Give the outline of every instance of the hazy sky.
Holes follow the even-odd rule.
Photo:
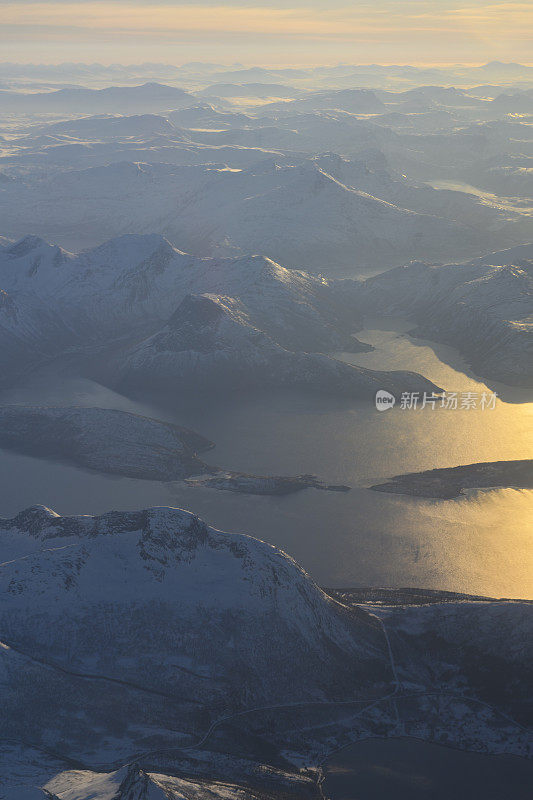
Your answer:
[[[0,43],[2,60],[33,62],[85,61],[120,62],[163,61],[176,64],[192,60],[273,64],[356,63],[477,63],[492,60],[532,61],[533,1],[509,2],[498,0],[375,0],[367,2],[340,0],[183,0],[179,2],[132,0],[40,0],[0,0]]]

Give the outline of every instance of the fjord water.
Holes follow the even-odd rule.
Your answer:
[[[525,800],[530,796],[527,789],[533,777],[533,767],[530,761],[512,756],[487,756],[480,753],[466,752],[414,739],[399,738],[395,739],[366,739],[336,753],[326,764],[326,779],[324,787],[330,797],[340,800],[381,800],[388,797],[397,800],[449,800],[452,796],[456,800],[469,800],[480,797],[484,800],[501,800],[505,797],[515,800]]]
[[[348,494],[310,490],[283,497],[262,497],[101,475],[0,450],[1,487],[0,514],[7,517],[32,504],[43,503],[62,513],[100,513],[108,510],[163,505],[180,506],[194,511],[215,527],[254,535],[287,550],[323,586],[416,586],[508,597],[533,597],[531,535],[533,512],[533,492],[511,488],[468,492],[467,496],[447,501],[375,493],[367,488],[399,473],[485,461],[530,458],[533,404],[524,402],[524,393],[509,387],[489,387],[471,374],[453,350],[411,338],[405,332],[408,326],[377,320],[357,335],[376,349],[368,354],[337,354],[348,361],[376,369],[413,369],[448,391],[479,393],[496,390],[501,396],[494,409],[400,409],[378,412],[372,403],[346,403],[326,398],[283,393],[213,400],[184,406],[178,397],[150,403],[130,400],[90,380],[66,377],[59,368],[34,377],[17,390],[0,397],[1,402],[96,405],[142,413],[188,426],[216,442],[216,447],[204,456],[206,461],[229,469],[261,474],[315,473],[326,482],[346,484],[354,488]]]

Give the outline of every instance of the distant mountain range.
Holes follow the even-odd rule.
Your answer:
[[[29,230],[68,249],[91,248],[111,237],[129,233],[161,233],[177,246],[199,256],[262,253],[288,266],[339,275],[366,274],[410,260],[462,261],[482,252],[531,241],[531,96],[525,86],[481,96],[458,86],[438,85],[437,72],[431,85],[367,87],[361,86],[322,86],[322,79],[344,79],[355,73],[348,67],[314,71],[315,87],[301,86],[306,70],[281,70],[274,81],[264,69],[238,70],[239,81],[203,65],[192,66],[204,75],[203,83],[188,80],[186,89],[158,82],[99,88],[71,85],[44,91],[6,89],[0,94],[2,150],[0,157],[2,233],[18,239]],[[391,73],[410,77],[421,73],[408,67],[390,68]],[[365,67],[361,74],[384,75],[382,67]]]
[[[193,166],[123,162],[81,170],[63,172],[36,182],[19,179],[6,183],[0,196],[4,233],[17,237],[30,229],[67,247],[94,246],[109,237],[132,232],[159,232],[184,249],[201,256],[261,253],[292,267],[312,269],[327,274],[352,274],[360,269],[390,266],[410,258],[446,259],[451,254],[467,258],[511,237],[497,211],[481,205],[477,198],[457,192],[440,191],[416,185],[361,160],[347,160],[330,154],[312,160],[265,158],[259,163],[237,171],[218,164]],[[136,136],[141,128],[163,129],[164,119],[132,118],[127,135]],[[91,125],[112,132],[126,126],[126,120],[98,119],[83,124],[89,134]],[[240,137],[228,131],[227,145],[238,146]],[[244,130],[249,141],[261,135],[261,130]],[[49,148],[53,155],[56,144]]]
[[[146,113],[178,108],[191,104],[191,95],[179,88],[156,83],[148,83],[138,86],[111,87],[100,89],[82,87],[67,88],[49,92],[27,93],[0,91],[0,105],[4,111],[30,113],[56,113],[60,112],[89,114],[110,112],[128,114],[139,112]]]
[[[481,82],[494,81],[502,83],[530,80],[533,73],[532,66],[515,63],[494,61],[480,66],[456,65],[441,68],[429,66],[365,64],[341,64],[328,66],[280,68],[246,67],[241,64],[226,64],[202,62],[190,62],[178,66],[164,63],[147,63],[126,65],[118,64],[105,65],[97,63],[30,64],[4,63],[0,64],[3,80],[40,83],[61,82],[103,84],[113,82],[129,83],[165,79],[169,81],[195,83],[200,86],[215,82],[275,82],[283,84],[297,83],[302,86],[312,88],[317,86],[332,87],[346,85],[365,87],[395,85],[399,87],[416,86],[429,83],[436,83],[469,87]]]

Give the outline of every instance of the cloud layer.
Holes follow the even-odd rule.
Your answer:
[[[13,60],[34,60],[32,53],[47,61],[58,60],[57,56],[76,48],[79,61],[107,50],[113,43],[116,59],[136,47],[143,59],[153,59],[161,47],[165,53],[176,44],[205,61],[213,51],[219,58],[227,47],[233,57],[264,61],[270,52],[275,63],[318,62],[337,52],[337,60],[348,58],[362,61],[445,62],[527,58],[533,26],[533,5],[528,2],[490,2],[482,0],[379,0],[372,2],[304,2],[300,0],[245,2],[241,0],[201,0],[197,2],[138,2],[134,0],[41,2],[0,0],[3,52]]]

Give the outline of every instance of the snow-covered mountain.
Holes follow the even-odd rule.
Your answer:
[[[426,85],[407,92],[354,89],[304,92],[302,98],[277,104],[237,106],[204,103],[195,95],[184,94],[183,103],[173,102],[171,94],[182,90],[156,84],[102,89],[73,88],[34,95],[15,93],[21,103],[71,93],[88,98],[70,111],[54,112],[57,123],[25,117],[13,130],[11,122],[0,155],[0,170],[13,179],[1,186],[0,203],[4,232],[17,239],[29,230],[69,249],[88,248],[118,234],[158,231],[175,244],[198,255],[259,252],[290,266],[346,274],[355,269],[383,267],[414,258],[444,261],[464,260],[481,251],[527,241],[528,209],[507,198],[476,196],[476,186],[500,193],[528,195],[530,140],[528,119],[495,115],[490,111],[494,103],[453,88]],[[367,164],[369,152],[377,149],[387,156],[389,175]],[[424,182],[453,181],[462,192],[431,188]],[[123,109],[123,94],[147,103]],[[317,157],[325,153],[336,155],[324,164]],[[264,167],[269,158],[271,175]],[[102,107],[93,108],[95,97]]]
[[[261,257],[237,259],[198,259],[178,251],[159,235],[119,237],[91,251],[75,255],[31,236],[0,249],[0,285],[4,293],[2,331],[5,336],[16,337],[19,344],[30,342],[38,349],[45,350],[55,343],[64,346],[67,333],[69,346],[85,338],[101,341],[111,336],[120,337],[133,332],[139,335],[164,323],[185,295],[192,291],[222,291],[230,295],[240,295],[283,344],[298,346],[298,337],[317,347],[320,341],[331,349],[347,343],[351,330],[332,304],[332,290],[326,281],[280,267]]]
[[[351,336],[357,324],[352,305],[335,283],[300,271],[288,270],[260,256],[231,259],[198,259],[178,251],[160,236],[123,236],[78,256],[31,236],[0,250],[0,285],[3,291],[0,325],[4,374],[37,360],[68,352],[96,350],[101,354],[100,365],[107,369],[114,359],[105,353],[121,351],[119,370],[121,378],[154,374],[171,382],[187,376],[194,381],[189,388],[223,378],[226,386],[238,376],[246,383],[264,385],[298,385],[336,391],[370,394],[378,388],[431,390],[436,387],[413,373],[382,373],[356,368],[311,352],[368,349]],[[165,360],[166,376],[159,369]]]
[[[415,374],[370,372],[318,354],[366,349],[352,336],[365,313],[393,313],[411,316],[418,323],[418,334],[457,346],[479,374],[508,383],[527,384],[531,343],[531,266],[527,248],[516,248],[460,265],[432,266],[415,262],[361,282],[328,280],[297,270],[289,270],[260,255],[240,258],[196,258],[176,249],[158,235],[120,237],[77,256],[32,236],[0,248],[0,330],[4,375],[30,362],[71,351],[100,350],[107,370],[121,352],[113,374],[126,385],[143,384],[150,375],[155,382],[194,387],[221,385],[301,386],[356,396],[389,387],[391,392],[435,389]],[[115,356],[104,355],[114,348]]]
[[[0,521],[3,561],[0,566],[1,624],[0,671],[4,717],[0,753],[0,788],[10,800],[35,800],[43,795],[54,800],[163,800],[214,800],[231,797],[254,800],[316,797],[317,766],[322,755],[366,736],[407,735],[486,752],[527,755],[530,712],[524,701],[531,661],[531,604],[489,601],[435,592],[428,600],[421,594],[382,590],[380,602],[365,601],[359,593],[346,590],[326,594],[282,551],[248,536],[218,532],[188,512],[169,508],[64,518],[41,506]]]
[[[180,224],[185,230],[215,246],[226,243],[246,252],[261,252],[290,266],[302,265],[331,274],[353,271],[359,266],[392,264],[409,252],[425,253],[428,258],[437,258],[449,249],[451,238],[456,242],[456,251],[472,252],[479,248],[479,235],[473,228],[428,214],[415,213],[373,196],[362,190],[348,186],[337,180],[313,161],[294,166],[278,167],[275,162],[239,173],[226,173],[221,181],[206,190],[180,214]],[[210,219],[209,227],[196,221]],[[221,202],[223,191],[226,203]]]
[[[74,770],[62,772],[42,786],[48,800],[270,800],[274,795],[269,796],[252,788],[240,786],[225,782],[201,781],[144,771],[134,764],[110,773],[102,773]],[[299,788],[309,797],[310,787],[303,779]]]
[[[145,137],[174,132],[175,128],[167,118],[156,114],[123,115],[113,114],[87,116],[41,126],[40,130],[43,137],[56,137],[56,143],[61,142],[61,137],[66,136],[71,138],[90,140],[113,139],[125,137]]]
[[[78,114],[119,113],[125,114],[138,113],[147,113],[180,108],[194,103],[194,97],[179,88],[151,82],[137,86],[113,86],[100,89],[81,87],[66,88],[51,92],[29,93],[4,91],[0,92],[0,100],[3,110],[11,112],[21,112],[37,114],[44,113],[62,112],[68,115]]]
[[[477,373],[493,381],[526,386],[531,386],[533,358],[532,301],[533,291],[531,245],[481,257],[467,264],[432,266],[415,262],[369,279],[355,289],[360,307],[380,313],[390,313],[410,316],[417,324],[417,335],[454,346],[464,355]]]
[[[442,189],[437,190],[426,184],[408,179],[404,176],[390,171],[383,155],[376,152],[375,163],[371,161],[370,153],[363,158],[346,159],[332,153],[318,155],[313,159],[320,168],[348,187],[364,192],[377,198],[383,199],[399,207],[419,213],[431,215],[472,225],[483,224],[487,226],[498,225],[499,214],[496,209],[483,204],[477,197],[464,192]]]
[[[123,411],[93,407],[62,407],[15,405],[0,406],[0,447],[47,458],[60,460],[102,472],[152,480],[173,480],[212,471],[197,457],[197,453],[210,449],[214,444],[193,431],[168,423]]]
[[[497,241],[489,226],[501,222],[499,211],[483,208],[475,197],[412,187],[407,181],[372,172],[337,157],[308,160],[297,158],[290,165],[274,157],[240,170],[212,165],[190,167],[126,162],[56,174],[47,179],[28,182],[21,179],[6,184],[0,196],[4,232],[16,238],[29,230],[68,248],[90,247],[110,237],[128,233],[160,233],[182,248],[197,255],[261,253],[289,266],[309,268],[329,274],[352,274],[362,267],[388,266],[410,258],[438,259],[470,257],[496,242],[515,243],[504,229]],[[257,130],[246,132],[257,139]]]
[[[191,129],[198,128],[204,128],[214,130],[238,126],[250,125],[254,124],[254,118],[244,113],[236,111],[232,111],[224,112],[205,101],[201,101],[199,104],[180,110],[176,110],[167,114],[166,117],[170,122],[177,126]]]
[[[4,343],[2,360],[5,366],[33,354],[43,357],[89,342],[102,342],[111,337],[130,334],[134,330],[156,324],[165,314],[165,298],[176,282],[172,275],[180,272],[170,269],[171,262],[178,267],[192,263],[192,259],[174,250],[160,237],[133,237],[111,242],[93,252],[76,256],[35,237],[30,236],[1,251],[0,283],[4,292],[0,328]]]
[[[419,526],[452,531],[484,518],[484,495],[456,499],[464,487],[503,487],[492,510],[512,517],[518,487],[530,487],[530,461],[486,462],[449,467],[435,451],[471,453],[459,431],[401,427],[410,420],[374,413],[374,392],[436,392],[437,386],[414,372],[377,372],[347,363],[347,354],[373,349],[353,336],[382,313],[411,318],[415,335],[455,346],[500,395],[507,391],[495,381],[531,387],[532,343],[532,239],[533,68],[494,62],[483,67],[445,69],[371,65],[278,69],[209,65],[3,65],[0,93],[0,453],[9,473],[4,487],[9,510],[42,501],[43,484],[61,505],[99,510],[123,504],[136,509],[162,496],[186,497],[239,531],[262,530],[267,541],[306,542],[316,567],[322,551],[327,574],[384,575],[395,586],[400,571],[432,585],[451,557],[461,584],[461,558]],[[43,506],[33,506],[0,523],[0,800],[325,800],[332,755],[366,739],[415,739],[488,755],[531,757],[533,624],[532,603],[420,589],[321,589],[287,553],[243,533],[223,533],[189,511],[167,507],[63,517]],[[149,416],[155,407],[221,439],[223,462],[271,471],[271,457],[282,459],[289,475],[251,475],[203,462],[212,443],[196,432]],[[303,473],[309,457],[340,481],[350,466],[351,494],[276,498],[303,489],[349,490]],[[480,587],[491,582],[502,544],[489,539],[479,564],[470,564],[476,544],[468,541],[463,554]],[[406,475],[363,489],[380,480],[393,444],[408,445]],[[507,424],[507,411],[499,402],[488,434]],[[362,562],[337,567],[331,548],[341,543],[343,555]],[[373,337],[379,364],[390,336]],[[366,280],[357,277],[399,264],[406,265]],[[428,355],[418,362],[446,374]],[[397,358],[415,353],[405,339]],[[300,452],[297,430],[311,435]],[[249,496],[214,496],[215,489]],[[437,500],[402,498],[397,491]]]
[[[477,66],[455,64],[447,67],[433,67],[408,65],[354,64],[319,65],[310,67],[244,67],[240,64],[224,64],[215,62],[194,61],[178,65],[157,62],[130,64],[72,63],[48,64],[4,63],[3,76],[8,83],[50,86],[55,83],[84,83],[88,85],[105,85],[146,80],[164,79],[205,86],[209,83],[234,81],[240,84],[249,81],[264,83],[275,81],[282,85],[294,84],[313,91],[318,86],[331,89],[341,86],[387,87],[395,91],[431,84],[440,84],[445,86],[474,87],[478,84],[492,82],[492,95],[502,90],[502,86],[525,85],[531,82],[533,71],[529,65],[496,61]],[[473,89],[467,88],[468,95]]]
[[[40,458],[58,461],[97,472],[153,481],[177,481],[185,479],[188,484],[244,493],[268,495],[290,494],[311,487],[324,490],[345,491],[350,487],[324,484],[312,475],[282,476],[260,476],[225,470],[204,462],[196,455],[210,449],[215,445],[196,432],[160,420],[110,408],[67,406],[2,405],[0,409],[0,448]]]
[[[380,113],[385,110],[385,106],[375,93],[366,89],[345,89],[327,92],[321,91],[311,93],[307,96],[282,104],[274,104],[262,110],[271,114],[278,113],[291,113],[324,110],[340,110],[363,115]]]
[[[4,737],[19,738],[31,721],[34,737],[64,756],[84,753],[87,764],[114,761],[116,748],[136,752],[171,741],[180,746],[195,744],[198,732],[214,717],[251,706],[337,699],[391,678],[383,636],[370,615],[351,612],[327,597],[293,560],[275,548],[250,537],[216,531],[188,512],[166,508],[130,513],[111,512],[100,517],[61,517],[41,506],[0,522],[4,562],[1,568],[2,683],[6,686]],[[121,715],[117,716],[121,696],[125,704]],[[103,716],[105,701],[111,704]]]
[[[269,388],[301,388],[343,396],[372,398],[379,389],[384,389],[398,397],[404,391],[439,391],[435,385],[415,373],[403,372],[380,372],[353,366],[321,354],[288,351],[254,325],[244,305],[230,297],[206,294],[187,296],[164,327],[160,331],[119,356],[116,366],[120,387],[141,389],[147,385],[168,391],[178,389],[185,393],[187,385],[197,391],[232,391],[254,387]]]
[[[300,91],[284,85],[268,83],[245,83],[241,84],[223,83],[217,83],[206,87],[197,93],[202,96],[221,98],[231,98],[235,97],[242,98],[260,98],[264,99],[273,98],[296,98],[300,93]]]

